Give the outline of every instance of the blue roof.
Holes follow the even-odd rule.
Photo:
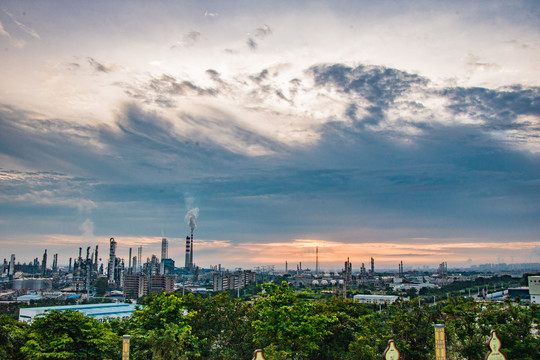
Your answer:
[[[37,315],[54,310],[63,311],[67,310],[78,311],[87,316],[99,319],[104,318],[127,317],[131,315],[135,309],[136,305],[129,303],[103,303],[101,304],[73,305],[44,307],[26,308],[21,308],[19,314],[19,318],[30,319]]]
[[[42,298],[42,296],[40,295],[23,295],[18,297],[17,296],[17,301],[26,301],[37,300],[41,300]]]

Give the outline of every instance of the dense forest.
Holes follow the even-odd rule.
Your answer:
[[[394,339],[403,360],[435,359],[433,324],[445,324],[447,359],[483,359],[489,349],[486,344],[491,330],[496,330],[502,342],[501,352],[510,360],[537,360],[540,350],[538,306],[515,303],[508,300],[502,303],[481,303],[460,297],[429,304],[422,302],[420,298],[400,302],[381,308],[358,304],[349,299],[336,298],[313,300],[305,293],[292,291],[285,281],[281,285],[263,284],[262,291],[250,299],[235,299],[225,292],[214,296],[201,295],[157,294],[146,297],[140,309],[127,319],[101,322],[70,311],[60,312],[54,311],[38,317],[29,325],[18,321],[7,315],[0,315],[0,359],[120,359],[122,335],[129,334],[131,338],[131,360],[162,359],[195,359],[250,360],[255,349],[263,349],[268,360],[300,359],[337,359],[380,360],[389,340]]]

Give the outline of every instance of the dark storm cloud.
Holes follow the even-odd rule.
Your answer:
[[[97,130],[92,127],[79,125],[59,119],[43,120],[34,120],[35,114],[24,112],[12,108],[8,111],[0,111],[0,153],[4,154],[33,169],[63,171],[70,172],[77,168],[76,173],[87,173],[114,170],[106,167],[94,157],[97,155],[92,152],[90,143]]]
[[[509,129],[521,126],[512,122],[518,115],[540,115],[540,87],[524,88],[517,86],[511,88],[496,90],[481,88],[448,88],[441,92],[441,95],[449,99],[452,103],[449,107],[455,115],[466,115],[472,118],[486,121],[485,127],[497,130]]]
[[[333,86],[346,93],[352,92],[362,96],[376,105],[386,107],[398,97],[402,95],[414,85],[427,86],[428,80],[417,75],[394,69],[378,66],[367,66],[361,65],[355,68],[349,67],[342,64],[333,64],[331,65],[319,65],[311,67],[308,71],[314,78],[317,85],[322,86]]]
[[[58,172],[105,179],[120,178],[144,179],[149,176],[148,169],[158,169],[176,174],[183,174],[179,166],[190,166],[194,169],[199,169],[201,160],[210,157],[215,157],[217,161],[215,168],[219,172],[220,164],[226,166],[236,157],[221,147],[209,142],[203,136],[197,137],[179,134],[173,135],[172,124],[151,112],[146,112],[133,105],[126,105],[118,117],[113,127],[102,125],[93,126],[76,124],[56,119],[46,120],[35,120],[33,114],[14,110],[0,112],[0,153],[17,160],[31,168],[46,170],[54,169]],[[119,133],[115,128],[121,129]]]
[[[191,124],[198,128],[199,136],[204,139],[206,132],[211,133],[223,133],[240,143],[248,147],[252,145],[262,146],[265,149],[278,152],[286,152],[287,146],[258,133],[239,125],[231,116],[216,109],[213,108],[214,116],[195,116],[188,114],[182,114],[181,117],[186,124]]]

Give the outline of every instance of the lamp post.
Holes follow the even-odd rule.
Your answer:
[[[130,344],[130,335],[123,335],[122,354],[122,360],[129,360]]]
[[[436,355],[435,359],[438,360],[446,360],[445,334],[444,325],[442,324],[434,324],[435,334],[435,345]]]

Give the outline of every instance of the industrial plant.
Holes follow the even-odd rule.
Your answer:
[[[52,264],[48,267],[48,252],[45,248],[40,262],[38,256],[30,263],[17,263],[15,253],[0,266],[0,300],[27,301],[49,298],[79,301],[105,296],[114,300],[135,300],[155,292],[189,292],[231,291],[238,296],[245,290],[257,284],[272,281],[278,278],[297,288],[316,288],[333,295],[347,297],[351,289],[357,301],[371,303],[385,303],[396,300],[396,294],[408,295],[447,285],[454,281],[467,281],[471,278],[454,274],[450,276],[447,263],[443,261],[433,272],[406,269],[402,261],[397,264],[397,271],[376,271],[374,258],[370,257],[367,268],[363,261],[356,270],[348,257],[340,271],[322,271],[319,262],[319,247],[315,245],[314,254],[315,271],[302,266],[302,262],[298,262],[295,269],[290,269],[287,260],[281,270],[272,265],[259,266],[252,269],[225,269],[219,264],[205,269],[196,265],[194,254],[195,241],[194,236],[199,209],[195,208],[186,212],[185,221],[189,228],[189,234],[185,238],[184,266],[177,266],[169,254],[170,241],[162,235],[160,257],[154,254],[143,259],[143,246],[125,248],[113,236],[108,239],[109,249],[107,259],[100,258],[99,246],[78,249],[78,256],[69,258],[68,266],[59,266],[57,253],[52,256]],[[485,270],[512,274],[524,270],[539,271],[540,264],[523,264],[521,269],[503,264]],[[528,298],[540,303],[540,294],[524,294],[523,289],[513,289],[513,293],[524,299]],[[496,297],[496,288],[488,294],[478,288],[477,297]],[[377,294],[357,294],[362,289],[370,289]],[[119,247],[128,253],[127,260],[120,256]],[[538,293],[538,287],[535,282],[531,288]]]

